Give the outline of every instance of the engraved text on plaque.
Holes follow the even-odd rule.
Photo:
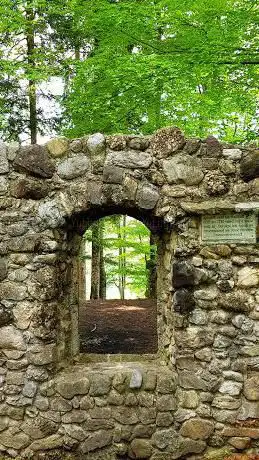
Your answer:
[[[201,240],[205,243],[243,243],[250,244],[256,242],[256,227],[257,219],[255,214],[239,213],[234,214],[228,214],[208,216],[202,216]]]

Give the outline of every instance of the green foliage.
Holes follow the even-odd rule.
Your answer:
[[[63,65],[65,61],[61,57],[64,52],[64,46],[62,50],[55,41],[53,26],[53,17],[57,15],[63,17],[62,5],[66,4],[60,0],[2,0],[0,4],[0,123],[1,137],[7,140],[18,140],[23,135],[30,135],[29,95],[29,80],[36,90],[37,104],[37,127],[39,133],[45,135],[58,128],[59,118],[55,115],[43,116],[42,104],[51,102],[54,98],[53,94],[39,86],[44,82],[48,82],[50,78],[63,74]],[[30,43],[30,49],[28,39],[35,43]]]
[[[101,219],[103,231],[102,240],[98,242],[104,248],[104,259],[107,287],[114,285],[118,287],[121,277],[126,277],[125,289],[126,288],[139,297],[145,297],[148,280],[148,272],[146,264],[150,257],[151,250],[156,251],[156,246],[150,246],[150,232],[145,225],[133,218],[127,218],[125,227],[123,224],[123,216],[115,215]],[[86,241],[92,241],[92,234],[91,227],[85,232],[84,237]],[[90,260],[91,254],[87,254],[83,257]]]
[[[116,1],[100,0],[85,3],[75,0],[75,20],[80,17],[81,27],[92,46],[87,59],[83,59],[75,65],[75,78],[71,80],[67,96],[64,101],[68,128],[65,133],[73,137],[96,131],[108,133],[118,132],[147,134],[165,125],[173,124],[181,127],[188,135],[201,137],[213,132],[226,141],[244,141],[256,138],[256,127],[258,60],[256,41],[256,2],[228,0],[185,1],[181,0],[129,0]]]

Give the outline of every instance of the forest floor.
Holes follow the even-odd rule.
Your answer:
[[[135,299],[133,300],[92,300],[81,303],[79,315],[79,330],[81,346],[81,351],[86,353],[115,354],[130,354],[155,353],[157,350],[157,324],[156,301],[152,299]]]

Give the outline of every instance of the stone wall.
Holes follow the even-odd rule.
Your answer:
[[[259,244],[202,244],[200,236],[201,214],[256,213],[259,208],[259,151],[253,146],[222,145],[212,136],[204,140],[186,139],[177,128],[164,128],[150,137],[94,135],[70,141],[64,138],[51,140],[44,146],[0,145],[0,387],[1,393],[0,416],[0,452],[13,457],[36,458],[59,458],[55,450],[70,453],[71,458],[103,458],[200,459],[222,459],[230,452],[257,452],[259,448]],[[157,237],[159,251],[158,272],[158,354],[141,363],[141,356],[111,364],[107,363],[109,357],[103,355],[101,364],[94,363],[92,357],[79,355],[78,324],[78,265],[77,256],[83,231],[94,219],[117,212],[124,212],[145,222]]]

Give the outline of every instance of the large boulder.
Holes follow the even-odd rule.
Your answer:
[[[179,128],[175,127],[169,127],[167,128],[163,128],[156,132],[151,141],[151,148],[154,154],[158,158],[166,158],[174,153],[179,150],[182,149],[186,142],[183,134]]]
[[[107,156],[106,163],[111,165],[120,166],[124,168],[147,168],[151,165],[152,161],[151,154],[146,151],[142,151],[129,150],[127,151],[109,151]]]
[[[162,165],[165,176],[169,184],[176,184],[183,183],[186,185],[195,185],[199,184],[202,180],[204,176],[201,166],[200,160],[192,157],[189,155],[178,153],[173,158],[164,160]]]
[[[259,149],[255,149],[257,150],[252,150],[248,151],[245,155],[243,155],[240,165],[240,170],[241,176],[245,181],[249,181],[258,177],[259,177]]]
[[[71,180],[71,179],[82,176],[83,175],[88,171],[89,171],[91,166],[89,158],[88,158],[83,154],[78,154],[73,157],[67,159],[63,161],[58,165],[57,172],[59,176],[63,179]]]
[[[46,147],[38,145],[31,145],[29,146],[21,147],[16,156],[13,163],[13,166],[16,171],[23,172],[36,177],[49,178],[53,176],[55,170],[55,166],[50,157]]]

